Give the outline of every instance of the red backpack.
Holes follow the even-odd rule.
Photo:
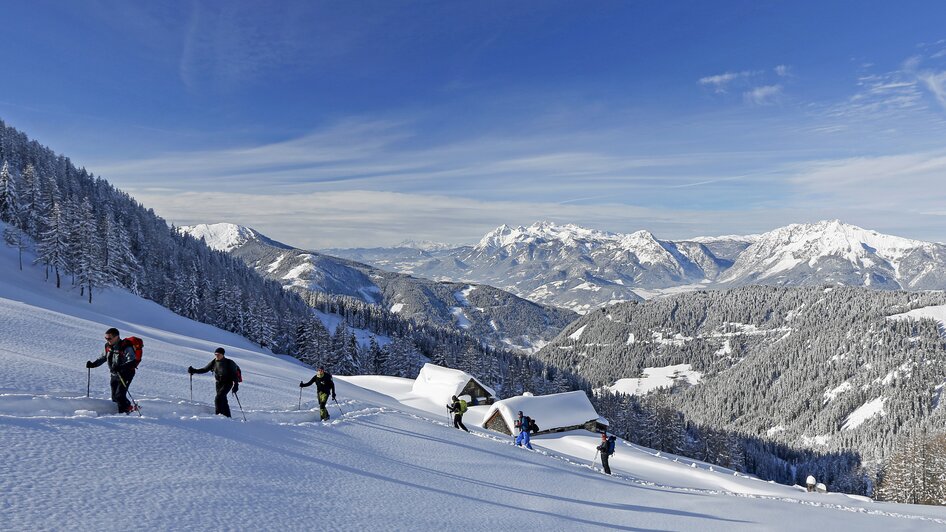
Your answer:
[[[135,352],[135,362],[133,368],[137,368],[141,361],[143,352],[143,341],[141,338],[130,336],[123,339],[121,347],[123,349],[129,345],[133,347]]]

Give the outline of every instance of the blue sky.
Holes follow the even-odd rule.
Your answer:
[[[122,188],[174,224],[227,221],[251,226],[286,243],[311,248],[387,245],[409,238],[467,244],[499,224],[526,225],[538,220],[569,222],[619,233],[647,229],[664,238],[759,232],[790,223],[832,218],[902,236],[946,242],[946,4],[939,2],[582,2],[382,2],[4,2],[0,44],[0,118]]]

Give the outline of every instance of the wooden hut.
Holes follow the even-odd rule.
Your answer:
[[[449,403],[452,396],[469,395],[471,405],[492,404],[496,398],[495,392],[472,376],[462,371],[443,367],[428,363],[422,368],[412,387],[412,392],[418,395],[427,397],[437,402]]]
[[[495,402],[485,416],[483,427],[498,432],[513,435],[515,424],[519,411],[532,418],[539,427],[537,434],[543,434],[583,429],[593,432],[606,432],[609,423],[597,414],[586,394],[582,390],[542,396],[523,395]]]

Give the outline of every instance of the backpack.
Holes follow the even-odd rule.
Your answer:
[[[130,336],[123,339],[120,347],[123,351],[128,346],[133,347],[135,352],[135,361],[132,369],[136,369],[142,360],[143,350],[143,339],[136,337]]]
[[[460,414],[464,414],[467,410],[468,406],[466,401],[461,399],[460,401],[459,399],[459,407],[460,405],[459,412]]]
[[[233,361],[233,365],[235,369],[236,381],[237,383],[241,383],[243,382],[241,368],[234,362]]]
[[[522,432],[528,432],[530,426],[532,422],[530,417],[524,415],[521,420],[516,420],[516,427]]]
[[[610,436],[607,441],[607,453],[610,455],[614,454],[616,446],[616,437],[614,436]]]
[[[538,432],[539,428],[534,419],[530,418],[529,417],[528,431],[534,434]]]

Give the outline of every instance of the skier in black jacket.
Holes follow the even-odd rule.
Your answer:
[[[467,402],[458,398],[455,394],[452,398],[452,404],[447,405],[448,411],[454,414],[454,427],[465,431],[470,432],[462,422],[462,417],[467,409]]]
[[[316,374],[307,383],[300,381],[299,387],[307,387],[315,383],[317,387],[317,394],[319,403],[321,420],[326,421],[330,419],[330,416],[326,406],[330,394],[333,401],[336,399],[334,382],[330,373],[325,371],[323,367],[319,367]]]
[[[105,336],[106,343],[103,355],[94,361],[87,361],[86,368],[95,368],[107,362],[110,374],[111,400],[117,404],[119,413],[128,413],[135,410],[127,396],[128,387],[135,375],[137,364],[135,350],[131,344],[122,340],[119,331],[115,328],[111,328],[106,331]]]
[[[221,414],[227,417],[231,417],[231,413],[227,398],[227,394],[232,390],[235,395],[238,391],[240,376],[240,370],[237,364],[233,360],[225,358],[225,348],[219,347],[214,351],[215,359],[199,370],[192,367],[188,367],[188,374],[202,374],[213,370],[216,382],[215,410],[215,414]]]
[[[612,453],[611,450],[611,442],[617,438],[614,436],[608,437],[606,433],[602,433],[602,442],[597,448],[600,453],[605,474],[611,475],[611,471],[609,465],[609,458]]]

